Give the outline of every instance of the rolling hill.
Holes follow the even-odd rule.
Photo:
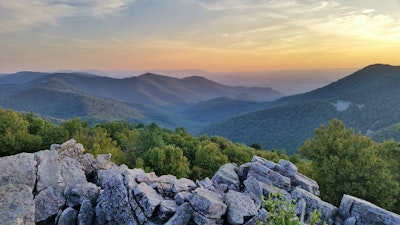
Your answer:
[[[169,128],[175,128],[181,126],[196,127],[200,124],[191,118],[182,116],[181,111],[191,106],[214,98],[244,96],[250,98],[266,100],[274,100],[284,95],[270,88],[263,88],[233,87],[220,84],[204,78],[196,76],[180,79],[148,73],[140,76],[122,79],[117,79],[84,73],[51,73],[22,72],[14,74],[0,76],[0,106],[21,111],[29,111],[46,116],[62,119],[68,119],[76,116],[93,121],[116,120],[126,120],[145,123],[154,122]],[[238,115],[232,113],[228,116]]]
[[[296,152],[306,139],[312,137],[314,129],[322,124],[326,124],[333,118],[338,118],[344,121],[346,125],[364,134],[372,134],[376,131],[390,126],[400,121],[400,66],[376,64],[364,68],[346,77],[326,86],[307,93],[282,98],[267,105],[265,109],[213,123],[202,130],[199,134],[218,135],[226,137],[234,141],[250,144],[256,142],[267,148],[285,149],[290,154]]]

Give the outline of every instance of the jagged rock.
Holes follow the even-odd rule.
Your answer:
[[[298,173],[297,173],[292,177],[290,177],[292,182],[292,186],[296,187],[297,186],[313,194],[314,195],[319,196],[320,194],[319,187],[318,183],[310,178],[309,178],[302,174]]]
[[[267,168],[275,171],[279,171],[281,170],[279,165],[271,161],[270,161],[258,156],[253,156],[251,163],[253,164],[257,164],[263,166]]]
[[[222,191],[225,192],[229,190],[232,190],[239,191],[240,187],[240,181],[237,172],[238,168],[236,164],[232,163],[228,163],[220,167],[211,180],[216,183],[220,186]]]
[[[93,166],[95,170],[107,170],[111,168],[114,164],[111,160],[111,154],[100,154],[96,157],[98,158],[93,162]]]
[[[21,153],[19,154],[0,158],[0,185],[11,184],[25,184],[33,190],[35,189],[36,177],[37,168],[36,167],[37,163],[34,159],[34,155],[27,153]]]
[[[106,187],[109,180],[116,175],[124,173],[124,172],[129,168],[124,165],[119,166],[113,165],[111,167],[105,170],[100,169],[95,172],[95,174],[94,183],[99,186],[103,189]]]
[[[247,178],[248,177],[254,177],[255,179],[264,183],[269,184],[284,190],[289,191],[291,186],[291,182],[290,179],[267,167],[258,163],[252,163],[248,172]]]
[[[50,186],[48,187],[37,194],[34,199],[35,207],[35,223],[49,219],[51,217],[55,216],[58,212],[60,207],[64,205],[65,201],[65,200],[61,194],[61,192],[57,191],[52,187],[54,186]]]
[[[356,223],[357,222],[355,217],[349,217],[351,218],[347,218],[343,223],[343,225],[355,225]]]
[[[208,218],[214,219],[218,219],[222,217],[221,216],[225,214],[227,207],[223,202],[222,196],[216,193],[203,188],[197,188],[189,202],[193,209]]]
[[[196,183],[198,187],[204,188],[211,191],[215,192],[217,191],[215,187],[213,182],[207,177],[206,178],[200,181],[197,181]]]
[[[269,214],[263,207],[258,213],[257,215],[252,218],[247,222],[246,221],[245,225],[256,225],[260,223],[261,222],[263,224],[268,224],[269,220]]]
[[[295,208],[295,212],[296,214],[299,218],[300,222],[301,222],[305,223],[304,222],[306,210],[306,201],[304,199],[300,199],[300,200],[296,202]]]
[[[289,161],[282,159],[280,159],[278,163],[281,167],[284,175],[288,177],[294,176],[297,173],[298,169],[294,164]]]
[[[17,183],[8,183],[0,186],[0,218],[1,224],[6,225],[33,225],[35,216],[35,207],[32,192],[32,188],[25,184]]]
[[[57,225],[75,225],[78,215],[78,211],[70,207],[68,207],[63,211],[58,220],[58,221]]]
[[[65,193],[66,205],[70,207],[81,205],[84,200],[89,200],[93,206],[95,204],[98,197],[100,193],[100,188],[95,185],[96,184],[90,183],[78,183],[73,186],[69,188],[66,189]]]
[[[329,224],[333,224],[334,221],[330,218],[335,218],[337,214],[338,210],[337,207],[334,206],[328,203],[323,201],[318,197],[314,195],[307,191],[300,188],[295,188],[291,194],[292,194],[292,198],[296,200],[296,201],[300,201],[301,199],[305,199],[306,205],[305,218],[311,218],[312,212],[315,210],[319,210],[321,213],[321,219],[325,221]],[[307,223],[310,221],[306,220],[304,221]]]
[[[176,213],[163,225],[187,225],[190,220],[192,216],[192,210],[190,205],[188,205],[190,204],[186,202],[184,203],[178,207]]]
[[[250,196],[241,193],[233,190],[229,190],[225,195],[224,197],[224,201],[227,206],[227,218],[229,223],[232,224],[237,225],[242,224],[246,221],[245,220],[254,216],[257,214],[258,208]]]
[[[192,193],[188,192],[181,192],[177,193],[174,197],[174,201],[175,199],[176,204],[180,205],[185,202],[189,201],[193,195]]]
[[[172,186],[172,191],[175,193],[192,190],[193,189],[197,186],[196,185],[192,180],[185,178],[180,178],[180,179],[173,181]]]
[[[245,163],[239,166],[238,170],[237,174],[238,173],[239,180],[242,182],[247,179],[247,175],[251,165],[251,162],[246,162],[248,163]]]
[[[92,203],[88,200],[83,200],[83,201],[80,208],[79,213],[77,217],[77,225],[92,225],[94,222],[95,213],[95,209],[93,208]]]
[[[156,207],[160,204],[163,199],[157,192],[148,185],[145,183],[140,183],[140,184],[136,186],[134,190],[135,198],[143,209],[144,213],[147,217],[151,217]]]
[[[395,214],[389,211],[383,209],[371,203],[361,199],[348,195],[344,195],[341,202],[339,209],[339,216],[346,220],[349,218],[354,217],[358,221],[354,224],[380,224],[395,225],[400,224],[400,215]]]
[[[138,174],[136,177],[137,182],[141,183],[143,182],[149,185],[151,185],[158,182],[159,181],[159,177],[153,172],[150,173]]]
[[[174,200],[162,200],[160,204],[159,210],[157,214],[157,215],[160,220],[165,221],[172,217],[176,211],[178,206]]]
[[[105,225],[122,224],[134,225],[138,224],[132,212],[131,207],[128,201],[128,195],[127,190],[124,184],[123,178],[121,174],[117,174],[110,178],[103,191],[99,197],[98,202],[95,209],[96,215],[95,221],[95,225],[100,225],[107,224]]]
[[[203,215],[202,214],[195,211],[193,211],[192,214],[193,221],[198,225],[222,225],[224,221],[220,218],[216,219],[217,218],[209,218]]]
[[[176,176],[170,175],[163,175],[158,178],[158,182],[152,184],[152,187],[156,189],[159,194],[164,197],[173,197],[174,195],[173,196],[172,184],[177,180]]]

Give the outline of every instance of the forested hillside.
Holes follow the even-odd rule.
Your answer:
[[[400,77],[400,67],[379,64],[366,67],[351,75],[319,89],[303,94],[283,98],[265,105],[265,109],[217,122],[205,128],[201,133],[224,136],[232,140],[248,144],[256,142],[262,145],[277,148],[284,148],[290,154],[295,153],[305,140],[312,136],[313,129],[321,124],[326,124],[333,118],[338,118],[344,121],[347,125],[364,134],[371,135],[380,130],[392,126],[400,121]],[[396,134],[386,135],[389,139],[394,138]]]

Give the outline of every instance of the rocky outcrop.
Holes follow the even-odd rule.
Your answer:
[[[71,140],[61,145],[52,145],[50,149],[30,154],[26,153],[0,158],[0,218],[1,224],[9,225],[24,224],[48,224],[61,225],[76,224],[80,225],[121,224],[143,225],[158,224],[174,225],[197,224],[256,224],[261,221],[268,222],[270,216],[267,210],[262,207],[262,196],[267,196],[271,193],[280,192],[285,199],[295,202],[296,212],[302,222],[307,223],[313,210],[319,210],[324,221],[331,225],[392,224],[400,224],[400,216],[378,207],[368,202],[345,194],[339,208],[321,200],[317,183],[297,171],[297,167],[288,161],[282,160],[276,164],[255,155],[251,162],[238,166],[231,163],[222,166],[211,179],[207,178],[195,182],[186,178],[179,179],[171,175],[158,176],[154,173],[146,173],[141,169],[129,169],[126,165],[117,166],[110,161],[111,154],[99,155],[96,159],[90,154],[85,154],[83,146],[75,141]]]

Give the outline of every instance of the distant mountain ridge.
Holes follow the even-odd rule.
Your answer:
[[[265,109],[213,123],[198,133],[224,136],[231,140],[248,144],[255,142],[269,148],[286,149],[289,154],[296,152],[306,139],[312,137],[314,129],[334,118],[338,118],[344,121],[346,125],[364,134],[370,134],[390,126],[400,121],[400,67],[380,64],[374,64],[366,67],[344,78],[323,87],[307,93],[285,97],[265,105]],[[340,104],[345,105],[344,109],[338,108]]]
[[[128,120],[136,122],[157,122],[164,126],[171,127],[182,126],[192,122],[179,118],[182,115],[175,115],[179,111],[197,103],[221,97],[233,98],[239,96],[253,96],[264,101],[276,100],[284,95],[270,88],[263,88],[233,87],[217,83],[199,76],[194,76],[181,79],[148,73],[137,77],[119,79],[98,76],[86,73],[49,73],[21,72],[0,77],[0,106],[21,111],[32,111],[36,113],[57,118],[67,119],[76,116],[93,120]]]

